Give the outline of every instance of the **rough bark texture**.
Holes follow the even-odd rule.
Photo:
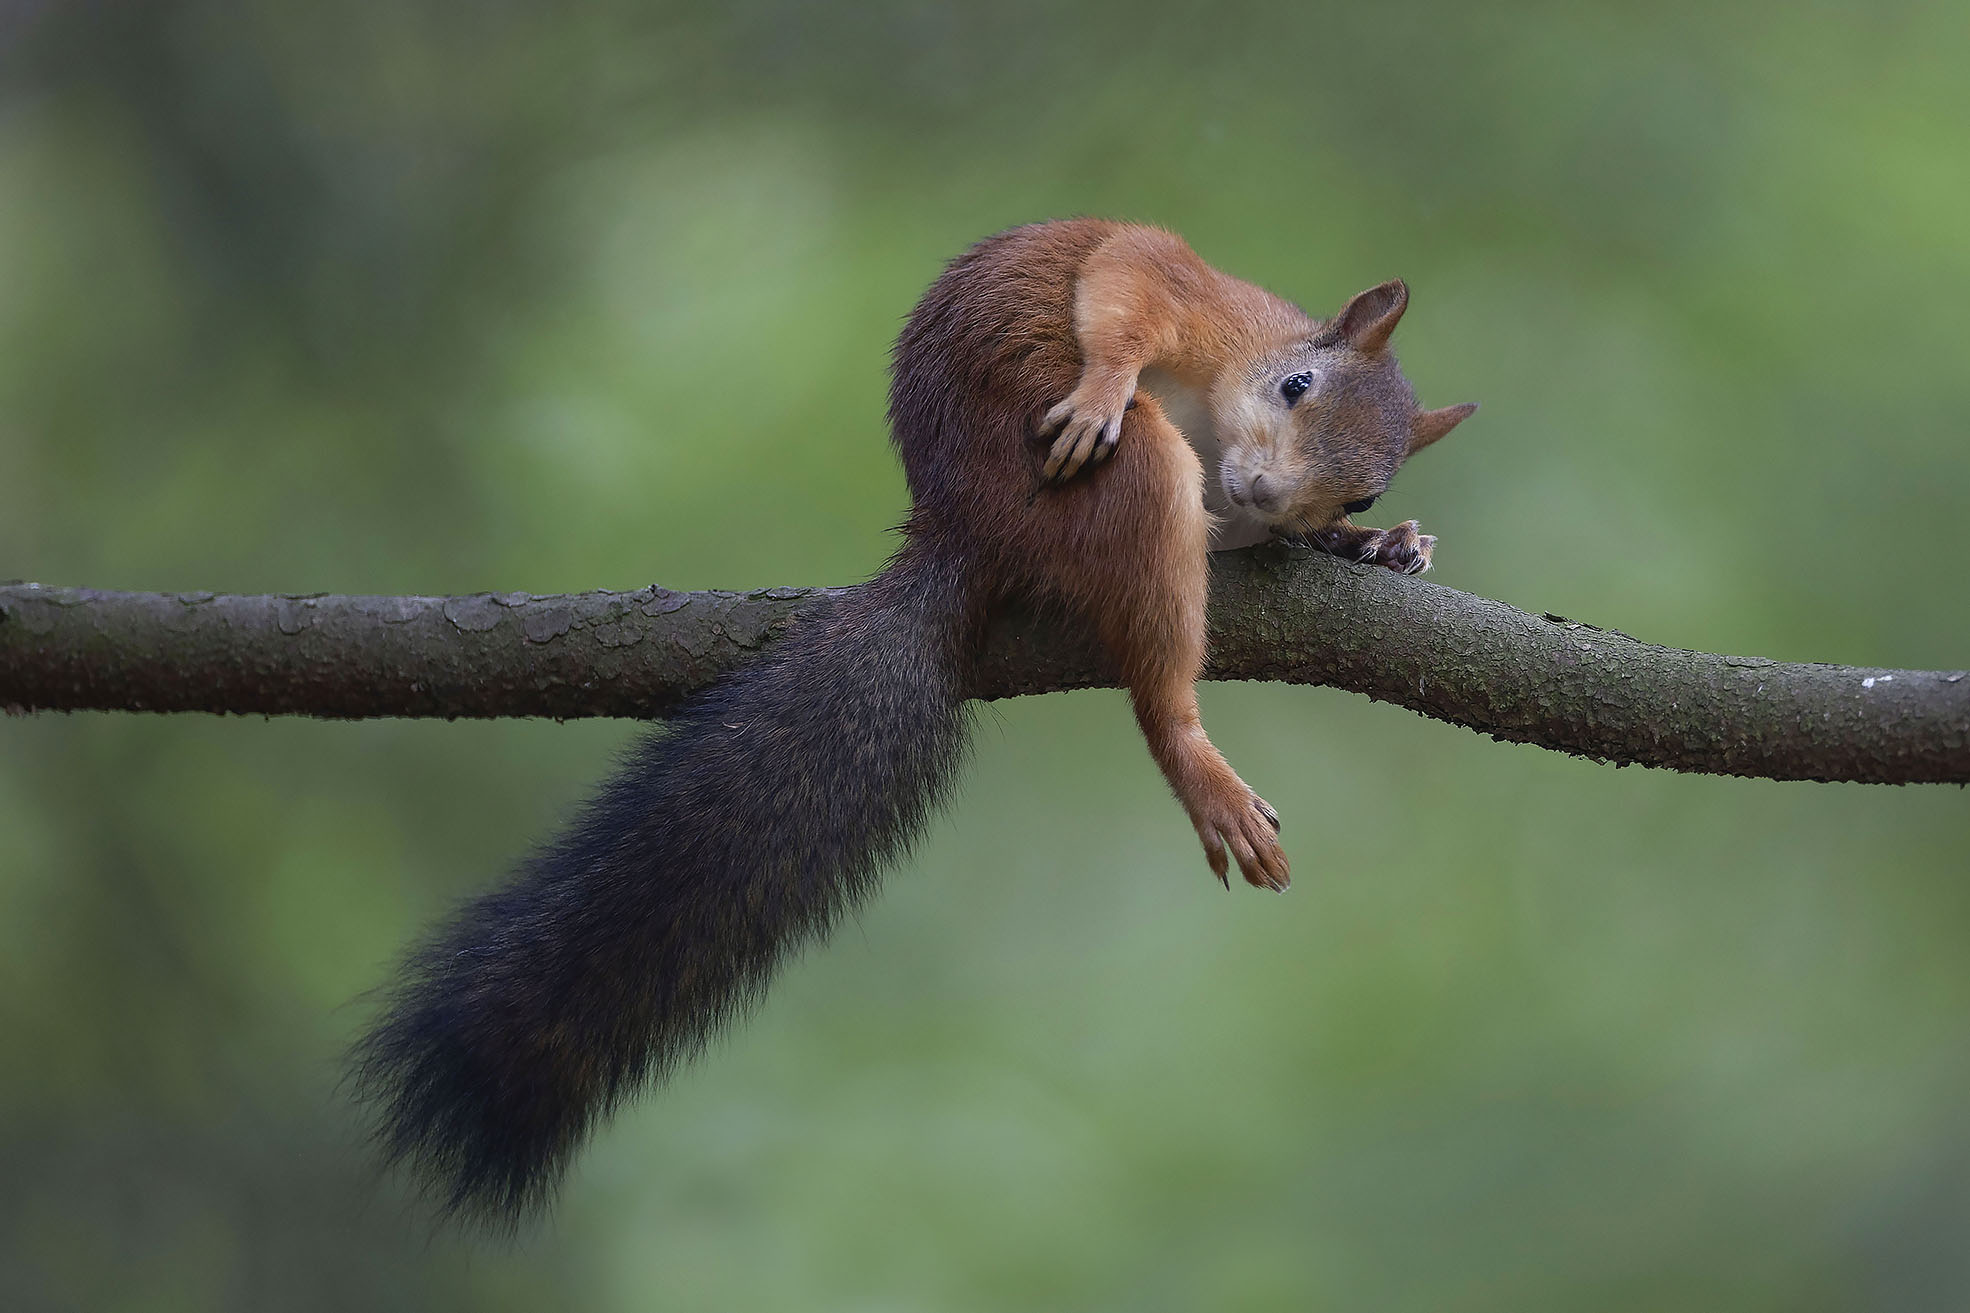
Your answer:
[[[1331,684],[1500,737],[1616,763],[1741,776],[1893,783],[1970,781],[1970,680],[1965,674],[1787,663],[1669,649],[1308,551],[1269,546],[1214,557],[1211,679]],[[15,711],[102,709],[360,717],[659,716],[767,643],[814,589],[777,588],[748,593],[644,591],[570,595],[480,594],[456,597],[250,596],[118,593],[23,584],[0,586],[0,706]],[[995,698],[1114,683],[1112,674],[1072,624],[1014,613],[993,629],[975,694]]]

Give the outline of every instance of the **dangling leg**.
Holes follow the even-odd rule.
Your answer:
[[[1224,881],[1234,859],[1250,885],[1283,890],[1289,883],[1288,862],[1277,841],[1278,817],[1233,771],[1203,730],[1194,686],[1205,656],[1209,521],[1202,503],[1202,473],[1197,457],[1153,400],[1145,397],[1126,415],[1127,440],[1107,466],[1041,500],[1035,526],[1048,540],[1038,556],[1044,585],[1090,614],[1102,642],[1117,661],[1150,751],[1195,827],[1214,872]]]
[[[1279,815],[1241,780],[1210,741],[1202,725],[1194,685],[1203,655],[1201,608],[1194,641],[1146,652],[1109,637],[1109,646],[1123,662],[1137,719],[1153,756],[1193,823],[1214,873],[1228,885],[1228,859],[1234,860],[1249,884],[1283,891],[1290,884],[1289,864],[1277,840]]]

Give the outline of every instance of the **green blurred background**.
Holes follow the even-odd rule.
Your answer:
[[[942,260],[1004,225],[1081,212],[1161,221],[1221,266],[1321,310],[1392,274],[1415,291],[1399,345],[1428,403],[1482,400],[1483,415],[1409,469],[1380,509],[1438,532],[1441,583],[1680,645],[1795,659],[1952,668],[1970,661],[1959,530],[1970,515],[1970,12],[1961,3],[1188,5],[692,5],[13,3],[0,6],[0,576],[113,588],[381,592],[843,583],[878,568],[906,498],[881,430],[888,343]],[[9,1309],[1959,1309],[1970,1305],[1970,798],[1958,790],[1785,785],[1612,770],[1478,737],[1328,689],[1210,686],[1205,711],[1219,744],[1284,814],[1299,883],[1287,899],[1218,890],[1113,692],[1029,699],[985,711],[964,793],[879,903],[784,977],[762,1016],[598,1137],[549,1222],[509,1249],[432,1231],[397,1182],[375,1180],[335,1080],[364,1003],[410,935],[548,831],[633,731],[621,723],[322,723],[87,715],[0,720],[0,1304]]]

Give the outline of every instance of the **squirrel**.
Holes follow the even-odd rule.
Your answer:
[[[1411,521],[1387,531],[1355,526],[1408,456],[1448,434],[1475,406],[1422,410],[1387,344],[1409,300],[1400,280],[1363,291],[1326,321],[1208,265],[1175,234],[1151,227],[1079,218],[1018,227],[982,241],[950,264],[914,309],[895,346],[888,417],[913,500],[899,550],[872,581],[802,613],[773,647],[702,694],[636,745],[562,833],[528,857],[504,886],[469,902],[413,951],[375,1026],[353,1051],[355,1093],[376,1108],[383,1157],[413,1169],[446,1214],[509,1226],[543,1204],[587,1134],[622,1102],[700,1052],[719,1026],[758,1003],[777,965],[871,895],[881,870],[904,854],[950,788],[967,739],[969,675],[989,618],[1008,599],[1036,600],[1090,625],[1126,684],[1142,734],[1225,886],[1232,862],[1250,885],[1283,891],[1290,879],[1276,812],[1243,782],[1205,735],[1194,689],[1205,659],[1208,550],[1272,535],[1413,574],[1429,567],[1434,542]]]

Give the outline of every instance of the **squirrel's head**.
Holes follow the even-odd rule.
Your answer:
[[[1363,513],[1385,489],[1408,456],[1443,437],[1478,408],[1474,403],[1423,411],[1389,347],[1389,339],[1406,308],[1409,294],[1403,281],[1392,280],[1360,293],[1310,337],[1298,336],[1239,373],[1216,380],[1212,400],[1223,441],[1220,480],[1229,499],[1285,534],[1327,527],[1347,514]]]

